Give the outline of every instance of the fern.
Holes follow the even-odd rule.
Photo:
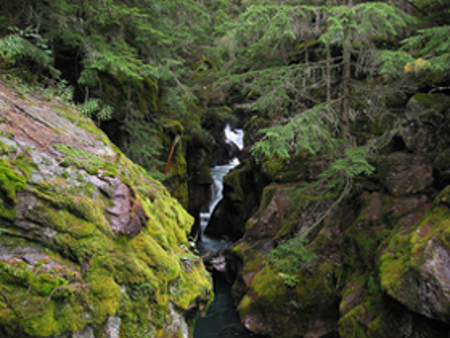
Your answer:
[[[94,118],[99,121],[105,121],[111,119],[113,112],[113,108],[109,105],[104,104],[101,99],[89,99],[85,104],[79,105],[77,107],[81,115],[91,118]]]
[[[298,282],[298,277],[303,271],[305,263],[306,263],[318,257],[306,248],[305,245],[307,241],[304,237],[300,236],[291,239],[275,248],[268,254],[263,262],[264,264],[268,264],[279,271],[279,275],[289,287],[294,287]]]

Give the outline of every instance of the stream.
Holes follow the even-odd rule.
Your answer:
[[[194,331],[194,338],[226,337],[219,334],[227,326],[240,323],[238,314],[235,308],[233,300],[231,296],[231,286],[219,277],[214,276],[214,287],[215,299],[208,309],[205,317],[199,317],[196,323]],[[200,213],[201,221],[201,240],[198,244],[198,249],[201,255],[206,255],[209,251],[209,257],[226,248],[232,243],[228,238],[212,238],[204,234],[204,231],[216,206],[222,198],[223,186],[223,177],[231,170],[239,164],[239,160],[235,157],[228,164],[216,166],[211,168],[211,172],[214,182],[211,188],[212,189],[211,200],[209,205],[208,212]],[[243,147],[243,131],[239,129],[232,130],[228,124],[224,130],[226,141],[235,143],[241,151]]]

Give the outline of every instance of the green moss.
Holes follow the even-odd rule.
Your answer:
[[[8,156],[15,152],[15,148],[12,147],[8,145],[1,140],[0,141],[0,156],[4,155]]]
[[[69,274],[67,268],[62,265],[56,266],[50,270],[41,268],[49,261],[45,260],[40,262],[34,267],[29,267],[26,263],[18,261],[1,262],[0,267],[0,285],[6,292],[3,298],[5,302],[0,311],[0,324],[13,332],[15,327],[20,326],[24,332],[31,336],[42,337],[49,337],[65,331],[75,331],[81,328],[85,322],[82,318],[83,312],[82,306],[77,303],[78,297],[73,294],[76,289],[72,289],[67,279],[62,277],[60,273]],[[20,240],[12,239],[14,241],[2,244],[21,246]],[[3,312],[7,317],[1,316]]]
[[[450,185],[449,185],[442,190],[435,199],[434,202],[435,205],[441,204],[446,206],[450,206]]]
[[[174,297],[172,301],[177,307],[183,311],[186,311],[190,305],[194,303],[199,294],[204,294],[206,293],[211,301],[214,299],[211,287],[211,278],[209,274],[205,272],[203,266],[200,262],[200,258],[196,258],[195,260],[189,261],[189,265],[185,266],[182,261],[182,269],[184,270],[180,277],[174,284],[172,287]]]
[[[34,265],[19,260],[0,264],[0,288],[6,296],[0,298],[0,327],[11,335],[21,332],[34,337],[55,337],[64,332],[75,332],[88,325],[97,325],[99,333],[107,316],[118,315],[122,318],[121,337],[136,338],[146,336],[167,337],[170,321],[169,304],[174,304],[178,310],[192,310],[197,304],[205,304],[212,299],[212,282],[200,259],[188,250],[187,236],[194,220],[170,195],[164,187],[113,147],[117,153],[114,159],[100,158],[86,151],[58,143],[55,147],[63,156],[61,166],[83,169],[89,173],[117,177],[124,182],[135,192],[134,201],[141,204],[149,218],[137,236],[130,237],[112,232],[106,209],[112,206],[108,195],[87,181],[87,176],[83,171],[65,170],[50,173],[44,182],[33,181],[27,188],[26,207],[20,209],[33,230],[28,231],[12,226],[15,215],[14,204],[18,201],[17,192],[24,189],[27,181],[38,167],[23,154],[12,159],[13,150],[2,141],[0,148],[0,210],[2,225],[8,228],[0,237],[0,245],[17,251],[23,244],[8,242],[21,236],[29,239],[23,245],[23,250],[39,248],[48,255],[50,264],[43,260]],[[91,123],[79,117],[68,108],[60,114],[66,115],[68,124],[75,124],[94,134],[97,139],[109,145],[106,136]],[[181,181],[186,180],[184,156],[185,148],[177,147],[173,171]],[[187,186],[180,186],[180,200],[188,203],[183,191],[187,191]],[[44,249],[37,243],[46,243]],[[171,129],[179,132],[178,125]],[[30,148],[28,152],[38,151]]]
[[[177,146],[173,155],[169,169],[169,177],[164,180],[164,184],[171,193],[178,201],[183,207],[187,208],[188,204],[188,196],[187,173],[187,164],[185,156],[184,142],[180,142]]]
[[[271,159],[263,163],[263,167],[265,172],[271,181],[283,183],[296,182],[300,179],[304,177],[307,167],[307,160],[303,154],[298,154],[295,158],[285,159]]]
[[[87,280],[90,284],[89,294],[91,298],[91,305],[93,305],[95,309],[95,317],[94,321],[99,325],[106,317],[115,315],[120,304],[121,294],[120,286],[116,283],[110,273],[98,269],[89,274]]]
[[[16,217],[16,212],[14,205],[18,202],[17,200],[16,193],[22,191],[25,187],[27,179],[31,176],[31,168],[35,168],[31,160],[26,159],[22,156],[19,155],[11,164],[7,159],[0,158],[0,199],[2,202],[0,205],[0,217],[11,221]]]
[[[78,148],[75,148],[69,145],[61,144],[57,144],[53,147],[65,155],[65,159],[62,163],[63,167],[67,167],[68,164],[73,165],[79,169],[83,169],[91,175],[95,175],[99,173],[99,170],[103,170],[102,175],[112,177],[117,176],[118,172],[118,168],[117,164],[102,160],[101,158],[95,155]]]
[[[401,223],[396,226],[391,235],[385,242],[384,246],[386,247],[380,259],[380,265],[381,287],[394,297],[407,298],[403,284],[405,275],[421,268],[425,261],[426,257],[425,251],[429,245],[431,240],[446,247],[450,244],[450,212],[445,206],[438,206],[424,216],[421,221],[407,228],[403,227]]]
[[[0,194],[2,194],[6,200],[6,202],[15,204],[17,203],[16,192],[22,191],[25,186],[26,182],[26,177],[23,176],[11,167],[10,163],[4,159],[0,159]]]
[[[440,94],[433,94],[419,93],[415,95],[414,95],[413,99],[415,100],[424,107],[427,108],[433,108],[437,107],[441,105],[445,102],[448,102],[448,98],[446,95]]]
[[[168,131],[174,135],[180,135],[184,133],[184,128],[180,121],[172,119],[165,119],[163,125],[164,128]]]

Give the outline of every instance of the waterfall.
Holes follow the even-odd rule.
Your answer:
[[[228,325],[240,322],[231,295],[231,287],[224,281],[214,277],[214,287],[215,299],[208,309],[206,316],[197,320],[194,332],[194,338],[201,338],[218,337],[221,330]],[[211,188],[211,199],[208,207],[208,211],[200,214],[201,224],[201,239],[198,245],[198,249],[201,255],[207,254],[212,255],[228,247],[232,242],[227,238],[211,238],[203,233],[215,208],[223,196],[223,177],[231,170],[239,164],[239,160],[235,156],[228,164],[215,166],[211,168],[211,172],[214,182]],[[236,145],[239,150],[243,150],[243,131],[239,129],[232,129],[228,124],[224,130],[224,134],[227,142]]]
[[[217,239],[213,239],[203,233],[210,219],[214,209],[223,197],[223,179],[226,174],[240,163],[238,158],[234,157],[228,164],[215,166],[210,169],[213,179],[213,183],[211,187],[211,199],[208,207],[208,211],[200,213],[201,240],[198,246],[199,251],[202,255],[210,252],[211,255],[230,246],[231,242],[228,238]],[[239,129],[232,129],[228,123],[223,131],[227,142],[235,144],[239,150],[243,150],[243,130]]]

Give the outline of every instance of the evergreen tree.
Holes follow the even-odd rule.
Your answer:
[[[161,133],[162,119],[168,118],[189,121],[185,129],[188,134],[191,128],[199,129],[200,118],[188,118],[199,113],[196,107],[198,100],[194,89],[190,84],[193,78],[193,71],[203,63],[206,46],[211,44],[211,17],[205,5],[193,0],[160,1],[116,0],[88,1],[82,0],[57,0],[53,1],[37,0],[19,0],[14,2],[0,1],[0,11],[3,15],[0,21],[0,51],[5,67],[14,67],[8,71],[17,75],[17,67],[29,70],[27,78],[50,85],[57,83],[59,75],[75,88],[75,102],[85,104],[83,111],[97,119],[112,117],[123,125],[127,140],[125,144],[134,144],[126,149],[136,149],[127,154],[149,169],[155,169],[155,157],[150,161],[139,161],[149,154],[157,155],[159,150],[157,135]],[[134,130],[137,125],[146,125],[144,129],[153,129],[151,133]]]

